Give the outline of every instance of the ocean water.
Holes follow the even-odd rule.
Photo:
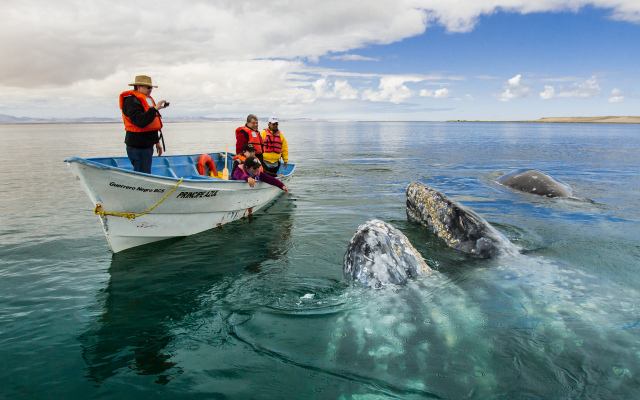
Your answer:
[[[291,161],[297,165],[290,196],[282,196],[255,215],[190,237],[178,238],[111,255],[93,206],[63,161],[67,157],[125,156],[123,128],[118,124],[60,124],[0,125],[0,335],[0,399],[94,399],[101,398],[172,399],[385,399],[390,398],[491,399],[586,399],[637,398],[640,378],[640,133],[635,125],[381,122],[283,122],[281,127],[289,143]],[[476,211],[523,250],[519,256],[493,260],[477,260],[444,246],[432,233],[406,220],[404,188],[413,181],[424,182]],[[342,257],[359,224],[377,217],[401,230],[436,272],[399,287],[370,290],[347,286],[342,275]],[[165,129],[168,155],[234,149],[234,123],[168,123]],[[575,199],[548,199],[509,190],[494,182],[500,175],[518,168],[538,169],[573,186]]]

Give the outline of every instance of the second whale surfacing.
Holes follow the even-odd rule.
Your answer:
[[[518,254],[518,250],[507,238],[490,225],[487,221],[471,210],[441,193],[420,182],[413,182],[406,189],[407,200],[406,205],[406,212],[409,220],[429,228],[451,247],[460,251],[484,258],[492,258],[502,255]]]
[[[402,284],[409,278],[414,278],[418,275],[431,270],[417,250],[413,247],[405,235],[389,224],[379,220],[370,220],[359,226],[354,236],[348,244],[343,263],[343,272],[347,280],[354,281],[368,287],[379,288],[387,284]]]
[[[542,172],[535,170],[520,169],[506,174],[497,179],[497,182],[512,189],[540,196],[555,198],[556,197],[573,197],[573,190],[569,185]]]

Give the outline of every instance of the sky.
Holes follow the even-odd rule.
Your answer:
[[[0,18],[0,114],[36,118],[119,118],[118,97],[138,75],[149,75],[159,87],[153,90],[154,100],[170,100],[171,106],[161,112],[165,118],[202,117],[243,119],[251,112],[264,121],[272,114],[282,119],[428,121],[463,120],[518,120],[560,116],[640,116],[640,2],[636,0],[285,0],[196,0],[152,1],[2,0]]]

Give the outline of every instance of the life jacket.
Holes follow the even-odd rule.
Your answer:
[[[257,175],[255,177],[246,170],[244,164],[239,164],[237,168],[240,168],[245,174],[246,175],[253,177],[257,180],[261,180],[259,178],[260,173],[264,171],[262,166],[260,166],[259,172],[261,172]]]
[[[160,116],[157,112],[155,119],[148,125],[142,128],[135,126],[128,117],[123,114],[122,115],[126,131],[135,132],[145,132],[162,130],[161,129],[163,125],[160,118]],[[137,91],[133,90],[131,91],[126,91],[120,94],[119,101],[120,110],[123,110],[123,105],[125,97],[134,96],[139,99],[145,112],[150,108],[155,106],[155,102],[152,97],[143,94]]]
[[[231,176],[234,173],[236,168],[241,165],[243,165],[243,164],[247,157],[241,154],[240,154],[233,157],[233,160],[239,160],[239,162],[236,166],[234,162],[234,166],[232,169]],[[260,172],[263,172],[263,168],[261,164],[260,168]]]
[[[234,161],[230,175],[230,176],[232,180],[236,178],[233,178],[233,177],[238,166],[243,164],[246,159],[247,158],[243,155],[240,154],[233,157],[233,161]],[[237,160],[239,160],[237,165],[235,162]]]
[[[254,131],[244,125],[243,127],[236,129],[236,138],[240,134],[246,134],[248,138],[248,144],[252,144],[256,151],[256,154],[262,154],[263,150],[262,145],[263,145],[261,136],[259,132]]]
[[[268,153],[272,152],[280,154],[282,151],[282,142],[280,134],[276,135],[269,129],[265,129],[266,133],[264,140],[264,153]]]

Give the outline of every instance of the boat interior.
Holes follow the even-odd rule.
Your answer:
[[[172,178],[199,179],[217,179],[216,176],[220,177],[225,166],[224,159],[224,153],[207,153],[205,154],[183,155],[177,155],[153,157],[152,164],[151,174],[154,175]],[[132,171],[133,168],[128,157],[103,157],[101,158],[92,158],[86,159],[86,161]],[[210,156],[213,165],[215,165],[214,176],[201,175],[198,170],[198,165],[201,158],[206,159],[206,155]],[[229,153],[227,156],[227,168],[230,174],[233,164],[233,158],[235,154]],[[283,171],[282,166],[278,174],[288,175],[293,172],[293,167]],[[211,164],[203,162],[206,175],[211,169]]]

